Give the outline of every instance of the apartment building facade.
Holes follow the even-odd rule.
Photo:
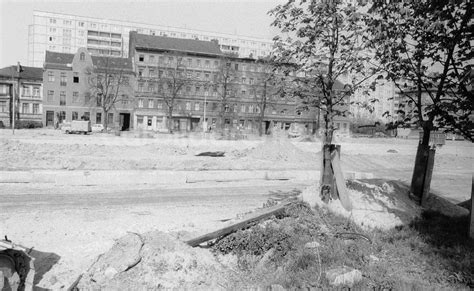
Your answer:
[[[47,127],[56,127],[61,123],[79,119],[90,120],[92,124],[103,124],[107,117],[109,127],[118,127],[123,130],[131,129],[131,116],[133,115],[134,101],[133,89],[135,80],[131,60],[127,58],[120,58],[93,56],[84,48],[79,48],[75,54],[46,51],[43,76],[44,86],[43,124]],[[120,95],[120,99],[113,103],[112,109],[106,115],[97,96],[99,83],[97,78],[104,74],[116,75],[118,71],[126,78],[128,86],[122,86],[115,92],[109,93]]]
[[[35,67],[21,66],[21,72],[18,73],[18,66],[11,66],[0,69],[0,120],[3,126],[10,127],[12,122],[14,103],[16,104],[15,109],[16,117],[15,121],[30,121],[39,123],[42,119],[43,105],[43,69]],[[13,104],[13,93],[15,97],[15,101]]]
[[[258,58],[269,54],[273,45],[272,41],[259,38],[181,28],[124,21],[103,19],[67,14],[38,11],[33,11],[33,24],[29,25],[28,48],[28,64],[34,66],[43,66],[46,51],[65,53],[75,53],[79,48],[84,47],[93,55],[102,55],[127,58],[129,51],[129,34],[131,30],[141,34],[161,36],[166,36],[172,38],[189,39],[207,41],[216,40],[222,52],[234,53],[240,57],[249,57]]]
[[[137,73],[137,86],[135,94],[137,105],[133,122],[136,129],[165,131],[169,124],[177,131],[206,131],[223,128],[242,130],[246,132],[257,132],[261,122],[267,133],[276,128],[288,130],[297,123],[311,131],[315,122],[315,113],[296,115],[296,104],[294,100],[277,96],[268,90],[265,106],[262,105],[264,70],[264,63],[251,58],[240,58],[224,54],[216,42],[208,41],[178,39],[140,34],[131,31],[130,36],[130,50],[129,54],[133,61],[134,69]],[[169,81],[183,82],[173,104],[173,121],[169,123],[168,115],[170,92],[173,88]],[[266,113],[262,116],[263,106]],[[276,84],[268,84],[269,88]]]
[[[390,122],[397,119],[397,113],[399,102],[399,98],[397,98],[397,89],[394,83],[386,80],[379,80],[375,81],[375,85],[372,89],[370,85],[375,80],[368,80],[365,85],[358,89],[351,97],[353,103],[350,108],[353,117],[358,118],[376,121]],[[359,105],[364,104],[371,106],[372,110],[370,111],[364,106]],[[374,99],[378,101],[372,102],[370,101]]]

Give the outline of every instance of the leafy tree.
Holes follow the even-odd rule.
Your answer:
[[[104,128],[108,128],[109,121],[108,116],[109,112],[116,109],[116,105],[127,97],[128,90],[131,88],[130,79],[132,72],[123,66],[122,62],[117,59],[106,57],[101,57],[94,66],[93,68],[87,68],[85,72],[88,77],[89,90],[88,94],[89,98],[89,103],[93,106],[97,106],[101,108],[104,115],[102,120]]]
[[[468,84],[471,71],[473,53],[471,48],[473,28],[471,0],[435,1],[421,0],[419,1],[375,1],[371,11],[373,17],[369,23],[373,47],[377,49],[374,59],[383,66],[385,73],[379,76],[394,82],[399,91],[403,101],[399,111],[405,122],[413,122],[423,129],[423,136],[419,144],[412,182],[412,191],[420,199],[422,198],[423,184],[427,184],[420,175],[424,176],[428,162],[426,158],[429,147],[430,134],[432,130],[441,129],[458,133],[472,141],[472,120],[468,117],[472,114],[473,94]]]
[[[290,71],[296,73],[294,85],[289,88],[290,93],[302,99],[302,106],[319,108],[323,114],[324,124],[323,149],[322,153],[324,157],[324,148],[332,144],[334,128],[334,116],[347,116],[349,109],[349,97],[360,85],[372,75],[371,71],[365,69],[369,56],[366,52],[365,23],[367,16],[364,12],[365,6],[353,6],[343,1],[322,1],[290,0],[286,3],[277,6],[268,13],[276,18],[272,25],[280,29],[285,36],[278,36],[274,38],[276,48],[275,52],[279,63],[288,64],[287,75]],[[321,186],[321,191],[324,196],[331,187],[332,181],[328,181],[327,175],[322,177]],[[331,174],[330,163],[325,163],[322,172]],[[347,86],[338,81],[344,79]]]

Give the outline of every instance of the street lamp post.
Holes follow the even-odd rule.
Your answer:
[[[207,127],[206,115],[207,99],[207,95],[205,94],[204,106],[203,121],[203,133],[205,134]]]

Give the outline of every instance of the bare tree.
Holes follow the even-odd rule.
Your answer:
[[[218,92],[219,100],[219,121],[222,130],[225,126],[225,120],[226,112],[230,111],[230,98],[234,97],[236,92],[236,84],[237,72],[238,68],[236,68],[237,64],[231,64],[232,56],[223,56],[220,61],[218,70],[216,73],[216,77],[213,83],[214,89]]]
[[[257,81],[253,87],[252,94],[259,109],[257,119],[259,123],[258,128],[260,137],[264,134],[263,124],[268,106],[271,106],[271,100],[278,96],[284,96],[285,94],[284,90],[285,86],[285,76],[279,73],[279,70],[271,56],[260,59],[256,61],[259,71]]]
[[[86,73],[88,80],[90,97],[89,104],[92,106],[97,106],[102,109],[104,116],[102,120],[105,129],[107,129],[110,121],[108,119],[108,113],[116,108],[116,104],[122,101],[125,95],[124,93],[130,86],[130,72],[123,66],[121,62],[108,57],[104,57],[92,68],[87,68]]]
[[[185,92],[184,91],[187,86],[194,84],[197,79],[185,65],[182,55],[175,53],[171,53],[167,56],[166,63],[162,64],[158,63],[157,68],[156,82],[158,87],[157,93],[163,100],[166,107],[167,117],[167,126],[169,133],[173,133],[173,113],[177,105],[177,100],[183,96]]]

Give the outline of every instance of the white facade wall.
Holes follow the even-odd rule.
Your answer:
[[[352,101],[364,103],[365,102],[369,104],[373,107],[373,112],[371,112],[366,109],[361,107],[356,104],[351,105],[350,110],[354,117],[364,118],[389,122],[396,119],[396,111],[397,109],[395,97],[395,86],[393,83],[386,81],[378,81],[373,92],[368,86],[374,80],[369,80],[366,87],[357,90],[351,98]],[[370,100],[375,98],[379,101],[370,104]],[[391,116],[383,116],[388,111]],[[365,94],[364,91],[368,91],[369,95]]]
[[[241,57],[247,57],[252,56],[256,58],[268,55],[272,48],[273,42],[265,39],[189,29],[113,20],[102,19],[57,13],[33,11],[33,24],[29,26],[28,51],[28,66],[43,66],[45,50],[68,53],[75,53],[79,47],[87,47],[92,54],[104,54],[128,57],[129,46],[129,31],[136,31],[143,34],[156,35],[165,35],[169,37],[188,39],[197,39],[207,41],[217,39],[223,52],[236,52]],[[91,36],[90,31],[99,33]]]

